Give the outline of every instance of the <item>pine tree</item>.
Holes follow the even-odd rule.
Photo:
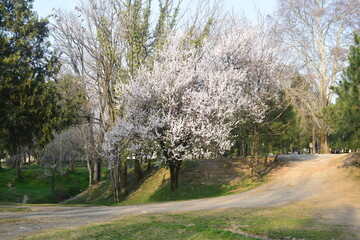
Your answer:
[[[338,95],[336,103],[334,107],[335,119],[335,127],[336,131],[335,135],[338,143],[342,144],[342,147],[347,147],[355,149],[360,149],[360,37],[356,33],[354,36],[354,44],[350,48],[350,53],[348,58],[349,66],[344,70],[343,79],[335,89],[335,91]]]
[[[48,22],[46,19],[39,19],[36,13],[32,9],[32,4],[33,0],[4,0],[0,2],[0,150],[10,155],[14,155],[19,153],[21,148],[28,147],[32,147],[38,144],[42,144],[51,139],[51,132],[56,120],[55,115],[57,107],[56,103],[57,95],[55,89],[55,83],[51,78],[57,72],[57,58],[54,52],[50,51],[50,45],[47,39],[49,31],[47,26]],[[18,165],[20,169],[20,162]]]

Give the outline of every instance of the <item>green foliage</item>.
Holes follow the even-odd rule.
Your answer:
[[[262,152],[267,153],[271,152],[275,154],[286,153],[290,151],[300,150],[300,138],[299,133],[300,133],[297,114],[289,100],[285,99],[285,95],[281,94],[280,98],[281,104],[275,108],[270,113],[265,121],[266,124],[264,124],[261,130],[262,134],[262,141],[263,145]]]
[[[281,91],[276,102],[272,101],[267,103],[269,107],[269,109],[263,122],[259,123],[254,123],[251,118],[244,122],[239,123],[236,129],[235,128],[232,134],[236,136],[234,139],[235,143],[232,149],[226,154],[233,155],[250,155],[252,146],[254,139],[254,134],[255,128],[259,133],[259,154],[267,154],[271,153],[276,154],[286,153],[292,150],[299,150],[301,143],[299,122],[297,113],[290,101],[286,98],[285,93]]]
[[[32,11],[32,0],[5,0],[0,2],[0,125],[0,147],[2,151],[6,151],[11,154],[16,153],[20,147],[26,146],[30,147],[36,144],[41,144],[51,139],[51,133],[53,126],[56,122],[55,117],[57,108],[56,103],[56,98],[55,85],[51,78],[58,70],[56,54],[50,50],[50,45],[47,39],[49,30],[47,26],[48,22],[46,19],[39,19],[35,12]]]
[[[75,125],[80,123],[83,118],[87,116],[85,105],[86,103],[86,97],[85,88],[76,77],[72,76],[68,74],[63,74],[58,77],[56,84],[56,91],[58,94],[58,99],[57,103],[59,108],[58,109],[57,119],[56,126],[56,130],[61,130],[66,128],[66,127]]]
[[[350,53],[348,58],[349,62],[349,66],[343,71],[343,79],[335,89],[334,87],[335,92],[338,96],[335,105],[331,106],[328,110],[331,114],[331,118],[335,132],[332,137],[334,143],[339,147],[346,147],[354,149],[360,149],[360,37],[356,33],[354,36],[354,43],[350,48]]]
[[[160,14],[157,20],[156,26],[154,31],[153,34],[154,40],[152,44],[151,44],[154,49],[161,49],[164,44],[164,41],[167,35],[172,31],[173,31],[177,21],[180,10],[180,5],[181,1],[178,1],[178,4],[174,7],[173,8],[174,0],[159,0],[159,12]]]
[[[196,48],[201,48],[203,45],[205,38],[208,37],[211,31],[212,25],[213,27],[214,17],[212,16],[208,18],[206,23],[202,29],[197,29],[197,27],[195,23],[190,27],[186,35],[185,43],[187,43]]]
[[[43,175],[43,169],[39,167],[35,166],[23,170],[23,179],[20,180],[15,178],[15,169],[4,168],[0,174],[0,202],[22,202],[25,193],[29,198],[29,203],[56,203],[78,194],[86,189],[88,185],[88,173],[86,168],[77,168],[67,174],[60,176],[56,176],[55,192],[51,192],[51,177]]]

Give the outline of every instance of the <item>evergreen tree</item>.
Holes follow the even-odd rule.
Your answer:
[[[354,149],[360,149],[360,37],[356,33],[354,36],[354,44],[350,47],[350,51],[348,59],[349,61],[349,66],[344,71],[342,80],[339,84],[339,86],[334,89],[338,96],[335,106],[333,106],[335,132],[334,136],[337,142],[340,147],[348,147]]]
[[[55,115],[57,107],[56,100],[55,82],[51,78],[57,72],[57,57],[50,49],[50,45],[47,39],[49,31],[47,26],[48,22],[46,19],[39,19],[36,13],[32,9],[32,4],[33,0],[4,0],[0,2],[0,149],[10,155],[14,155],[20,152],[20,149],[26,147],[32,147],[38,144],[43,144],[51,139],[51,132],[56,120]],[[20,168],[20,163],[18,163],[18,168]]]

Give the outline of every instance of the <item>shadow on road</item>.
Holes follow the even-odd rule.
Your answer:
[[[286,155],[279,155],[278,157],[278,161],[304,161],[313,160],[319,157],[317,156],[319,155],[303,154],[290,154]]]

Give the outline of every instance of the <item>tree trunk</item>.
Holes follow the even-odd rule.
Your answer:
[[[126,155],[122,158],[120,172],[121,186],[121,193],[122,195],[126,195],[127,193],[127,160]]]
[[[146,169],[147,173],[150,173],[151,167],[151,159],[148,159],[147,171]]]
[[[252,153],[252,157],[253,157],[255,162],[255,166],[257,166],[259,158],[259,147],[260,143],[259,134],[259,128],[257,124],[255,124],[253,132],[253,136]]]
[[[266,153],[264,161],[264,165],[267,166],[268,162],[268,155]]]
[[[141,163],[139,159],[135,159],[134,162],[134,171],[137,184],[138,183],[139,183],[142,178],[142,174]]]
[[[98,184],[101,180],[101,159],[98,158],[93,161],[93,169],[94,167],[93,176],[93,182],[94,184]]]
[[[175,190],[179,189],[178,188],[178,184],[179,174],[182,163],[182,161],[178,161],[175,168],[175,185],[174,183],[175,187]]]
[[[312,154],[315,154],[316,152],[316,147],[315,144],[316,146],[315,137],[315,128],[313,125],[312,130]]]
[[[243,144],[243,149],[244,157],[246,158],[248,154],[248,147],[246,146],[248,146],[245,140]]]
[[[32,166],[31,165],[31,154],[29,152],[28,157],[28,167]]]
[[[2,159],[0,159],[0,172],[2,169]]]
[[[174,171],[175,173],[174,169],[174,165],[172,164],[170,164],[169,167],[170,173],[170,177],[171,191],[174,191],[175,189],[175,184],[174,184],[175,182],[174,173],[175,175]]]
[[[110,172],[110,176],[113,188],[114,201],[117,202],[121,201],[120,200],[120,177],[119,175],[121,168],[120,166],[112,168],[111,168]]]
[[[181,167],[182,161],[173,161],[173,162],[169,164],[170,174],[171,186],[171,190],[174,191],[178,189],[178,181],[180,169]]]
[[[322,154],[326,154],[330,153],[328,145],[327,136],[328,135],[324,132],[321,132],[320,137],[321,146],[320,146],[321,148],[320,153]]]
[[[21,168],[21,160],[22,162],[21,157],[20,159],[16,159],[16,163],[17,173],[17,179],[22,179]]]
[[[110,177],[111,183],[113,187],[113,191],[114,199],[115,202],[120,202],[120,178],[119,174],[120,170],[120,166],[109,169],[111,170],[110,171]]]
[[[92,171],[91,163],[89,157],[87,157],[87,165],[89,176],[89,187],[93,184],[93,180],[92,182],[93,178]]]
[[[55,173],[52,174],[51,183],[51,191],[54,192],[55,184]]]
[[[251,155],[250,172],[251,176],[253,176],[254,172],[258,165],[259,153],[259,132],[258,125],[256,124],[254,125],[253,134],[253,139],[251,149]]]

